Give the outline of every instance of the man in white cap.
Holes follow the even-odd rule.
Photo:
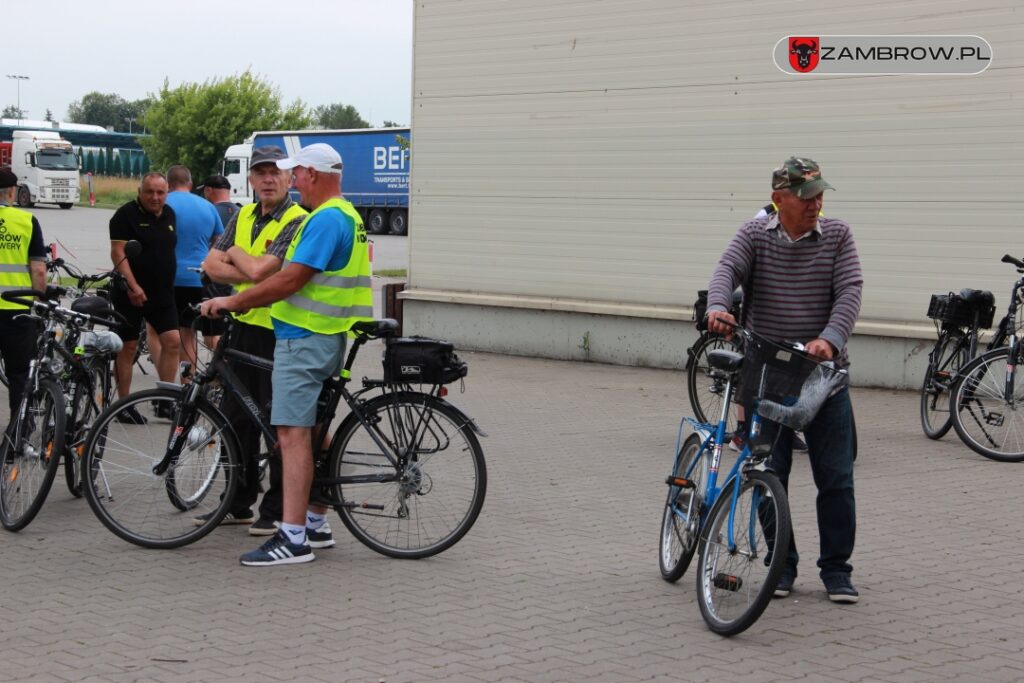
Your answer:
[[[305,206],[316,207],[299,227],[285,255],[283,269],[255,286],[228,297],[215,298],[203,303],[203,315],[216,315],[225,310],[235,312],[270,304],[276,342],[274,358],[272,424],[276,426],[283,464],[284,502],[280,530],[258,549],[241,556],[242,565],[255,566],[308,562],[315,559],[311,548],[331,547],[335,543],[325,519],[326,506],[308,505],[313,472],[312,429],[316,421],[317,400],[325,380],[341,371],[347,332],[355,322],[372,319],[373,313],[367,238],[361,219],[352,205],[341,197],[342,157],[330,146],[319,142],[301,149],[293,157],[275,162],[279,168],[292,170],[292,181]]]

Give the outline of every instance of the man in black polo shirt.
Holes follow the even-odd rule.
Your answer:
[[[116,268],[124,277],[126,288],[113,287],[112,304],[128,321],[121,333],[124,345],[115,362],[118,396],[123,397],[130,392],[132,369],[143,318],[158,335],[161,351],[155,360],[157,373],[162,381],[172,382],[176,380],[180,343],[173,285],[176,268],[175,248],[176,244],[175,215],[171,207],[165,205],[168,189],[166,178],[161,173],[151,172],[143,176],[137,199],[120,207],[110,220],[111,258]],[[125,260],[125,243],[132,240],[141,242],[141,253]],[[136,412],[125,417],[140,424],[146,419]]]

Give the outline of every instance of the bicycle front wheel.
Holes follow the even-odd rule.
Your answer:
[[[963,334],[957,330],[942,332],[930,355],[921,391],[920,404],[921,421],[925,435],[932,439],[941,439],[952,426],[952,416],[950,410],[950,390],[965,360],[966,350]]]
[[[693,487],[685,487],[669,484],[669,491],[663,515],[660,540],[659,564],[662,578],[670,582],[675,582],[685,573],[696,549],[701,518],[704,508],[704,495],[708,474],[708,460],[701,448],[701,437],[697,434],[691,434],[685,441],[676,458],[673,477],[687,479]]]
[[[1010,348],[1004,347],[987,352],[976,358],[963,368],[959,380],[954,387],[951,402],[954,428],[964,443],[977,453],[997,461],[1012,462],[1024,461],[1024,414],[1021,410],[1024,405],[1024,382],[1015,379],[1019,369],[1014,368],[1014,380],[1010,395],[1012,403],[1007,400],[1006,379],[1011,365],[1017,366],[1017,361],[1010,363]]]
[[[772,597],[784,567],[791,538],[790,513],[786,494],[777,477],[770,472],[748,471],[742,477],[730,528],[730,514],[736,480],[726,487],[712,509],[700,536],[699,571],[697,577],[698,601],[702,615],[711,630],[725,636],[735,635],[749,628],[761,615]]]
[[[177,418],[169,420],[158,415],[178,415],[182,393],[173,390],[155,389],[132,394],[113,404],[98,417],[89,433],[83,458],[83,490],[92,510],[107,528],[126,541],[146,548],[174,548],[194,542],[214,530],[227,512],[238,483],[240,463],[237,442],[228,424],[216,410],[203,402],[197,403],[180,427],[185,435],[185,443],[166,471],[158,476],[152,468],[164,458],[170,437],[178,427]],[[139,425],[136,413],[147,420]]]
[[[21,419],[13,419],[3,436],[3,442],[0,446],[0,523],[8,530],[17,531],[28,525],[40,510],[51,488],[63,450],[66,413],[63,392],[54,381],[46,379],[40,381],[37,389],[23,397],[19,412]]]
[[[712,376],[707,354],[712,350],[723,349],[733,351],[739,351],[735,336],[731,341],[721,336],[711,333],[702,336],[692,349],[687,368],[687,389],[691,407],[697,420],[703,423],[717,423],[720,416],[726,385],[726,379]],[[730,431],[735,429],[735,417],[729,416],[726,428]]]
[[[479,515],[485,497],[487,478],[483,451],[466,417],[451,405],[427,394],[405,392],[380,395],[360,405],[366,425],[350,414],[334,437],[328,467],[331,478],[343,478],[346,482],[333,485],[332,499],[341,502],[334,507],[347,528],[357,539],[375,551],[391,557],[416,559],[435,555],[452,546],[468,532]]]

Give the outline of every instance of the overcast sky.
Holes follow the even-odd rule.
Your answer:
[[[116,93],[130,101],[158,91],[166,77],[172,86],[239,74],[248,69],[277,86],[286,104],[300,97],[309,106],[339,102],[352,105],[375,127],[385,120],[410,124],[412,29],[412,0],[295,0],[291,2],[201,0],[175,0],[171,3],[117,0],[68,1],[54,0],[50,2],[4,2],[3,11],[2,75],[27,75],[31,80],[20,81],[20,103],[29,119],[43,119],[48,108],[56,119],[65,120],[68,104],[93,91]],[[18,103],[18,81],[0,76],[0,108]]]

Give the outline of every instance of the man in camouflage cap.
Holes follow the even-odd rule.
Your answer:
[[[859,314],[863,284],[860,263],[850,226],[837,218],[821,216],[824,191],[833,187],[823,179],[818,164],[809,158],[793,156],[772,172],[772,201],[779,212],[748,221],[739,230],[720,259],[708,288],[708,330],[730,336],[736,319],[728,312],[733,290],[741,283],[745,289],[745,326],[771,340],[804,342],[807,352],[823,360],[833,360],[841,368],[850,366],[846,345]],[[851,580],[856,523],[853,470],[854,447],[852,410],[847,386],[830,395],[804,430],[813,479],[819,491],[816,501],[820,543],[818,570],[830,600],[839,603],[856,603],[859,595]],[[760,439],[774,444],[770,464],[786,487],[792,465],[793,429],[765,421]],[[792,592],[799,558],[793,542],[775,596],[784,597]],[[746,414],[751,415],[750,396],[745,396]]]

